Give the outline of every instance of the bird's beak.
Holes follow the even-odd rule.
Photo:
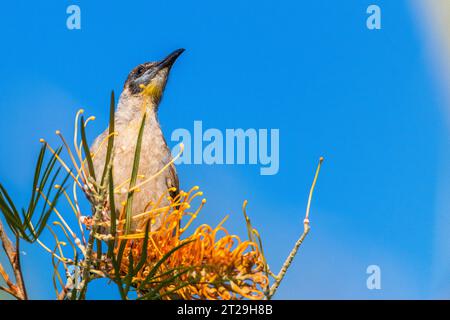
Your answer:
[[[161,70],[166,69],[169,71],[172,66],[177,59],[185,50],[186,49],[178,49],[173,52],[161,61],[153,65],[141,76],[134,81],[139,85],[148,85],[151,81]]]
[[[166,68],[170,69],[177,59],[185,50],[186,49],[181,48],[176,50],[170,54],[164,59],[157,64],[156,67],[159,70]]]

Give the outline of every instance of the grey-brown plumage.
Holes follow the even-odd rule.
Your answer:
[[[133,164],[136,145],[139,130],[144,113],[146,113],[146,120],[143,135],[137,184],[153,176],[171,161],[171,154],[163,135],[157,116],[158,106],[164,90],[172,64],[185,49],[178,49],[160,62],[152,62],[141,64],[131,71],[125,83],[123,91],[119,99],[115,119],[115,131],[119,135],[115,136],[113,154],[113,170],[114,184],[116,189],[115,202],[117,208],[121,208],[127,197],[129,185]],[[179,182],[174,166],[170,165],[167,169],[145,184],[134,195],[132,211],[134,216],[145,212],[150,201],[156,203],[163,194],[167,194],[168,188],[175,187],[178,193]],[[107,138],[109,129],[106,129],[94,142],[90,151],[95,154],[93,160],[95,173],[102,172],[106,156],[106,143],[101,144]],[[147,218],[133,220],[132,230],[142,229]],[[151,224],[152,231],[160,227],[160,222],[157,217]],[[170,203],[164,195],[159,206],[165,206]]]

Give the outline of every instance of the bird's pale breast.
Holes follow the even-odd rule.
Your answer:
[[[116,188],[115,203],[117,209],[122,207],[127,198],[129,186],[129,181],[132,171],[139,128],[141,123],[141,119],[134,119],[126,123],[116,123],[116,130],[118,134],[115,139],[114,144],[113,172],[114,184]],[[139,166],[137,184],[146,180],[158,173],[171,159],[170,151],[166,143],[156,117],[150,116],[146,122],[143,136]],[[174,170],[168,168],[143,185],[135,192],[133,200],[133,216],[145,212],[150,202],[156,203],[162,197],[159,206],[164,206],[168,205],[167,194],[167,189],[173,186],[178,187],[176,174]],[[100,150],[96,151],[102,139],[107,136],[108,129],[93,143],[92,152],[98,152],[94,158],[94,167],[97,175],[101,174],[103,168],[106,155],[106,144],[103,145]],[[132,229],[141,228],[146,220],[140,219],[133,222]],[[159,229],[160,221],[156,218],[152,225],[152,229]]]

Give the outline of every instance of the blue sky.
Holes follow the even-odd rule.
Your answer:
[[[415,14],[407,1],[287,1],[282,4],[274,1],[228,1],[219,3],[204,0],[189,4],[185,1],[142,1],[114,3],[103,1],[16,2],[3,4],[0,25],[2,43],[0,76],[0,136],[0,181],[11,190],[18,202],[26,203],[40,137],[56,144],[55,129],[71,135],[75,112],[81,107],[98,118],[89,133],[92,139],[107,126],[109,91],[120,92],[128,72],[137,64],[162,58],[173,50],[182,47],[187,49],[174,66],[159,113],[161,124],[168,139],[175,128],[192,129],[194,120],[202,120],[204,128],[276,128],[280,130],[280,170],[276,176],[260,176],[258,166],[239,165],[229,166],[190,165],[178,167],[182,187],[186,189],[199,184],[208,200],[201,221],[216,224],[229,213],[228,229],[242,236],[246,234],[241,211],[242,200],[249,199],[248,213],[264,238],[269,263],[277,271],[303,229],[302,222],[310,185],[319,156],[325,157],[311,212],[312,230],[276,296],[284,299],[337,298],[377,299],[382,298],[421,299],[450,297],[448,282],[450,270],[432,264],[440,258],[435,236],[437,199],[444,146],[448,144],[448,129],[443,117],[443,99],[431,68]],[[54,298],[50,281],[50,257],[38,248],[28,248],[24,261],[26,276],[32,283],[30,290],[32,298]],[[373,31],[366,29],[366,8],[374,2],[382,8],[382,30]],[[66,27],[66,7],[74,3],[81,7],[82,29],[70,31]],[[382,290],[368,290],[366,268],[373,264],[379,265],[382,273]],[[90,292],[91,298],[109,298],[115,296],[97,286]]]

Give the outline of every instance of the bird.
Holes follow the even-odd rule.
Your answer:
[[[142,121],[145,113],[145,121],[142,139],[137,184],[150,178],[166,167],[162,172],[141,186],[134,194],[131,213],[135,216],[145,212],[150,201],[154,204],[160,200],[159,207],[170,205],[166,193],[175,198],[179,191],[179,179],[173,163],[171,153],[163,134],[158,118],[158,110],[172,66],[185,49],[177,49],[162,60],[157,62],[146,62],[135,67],[128,75],[118,101],[114,119],[114,130],[116,134],[111,159],[115,193],[114,200],[117,213],[127,199],[132,171],[137,141]],[[109,132],[109,127],[96,138],[91,146],[91,150],[94,172],[99,173],[103,172],[107,155],[107,147],[101,142],[108,138]],[[135,232],[143,229],[149,217],[140,219],[133,219],[130,230]],[[156,217],[149,224],[150,231],[159,230],[161,223],[160,219]]]

